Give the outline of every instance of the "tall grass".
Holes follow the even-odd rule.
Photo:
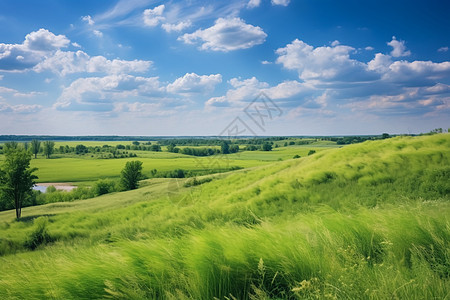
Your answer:
[[[306,157],[248,170],[240,170],[229,174],[211,175],[200,185],[193,185],[183,179],[150,179],[141,189],[80,201],[27,208],[23,212],[31,218],[17,222],[4,211],[0,216],[0,263],[2,273],[0,280],[0,294],[12,299],[55,298],[186,299],[445,299],[450,294],[450,209],[448,184],[449,178],[450,139],[447,134],[416,138],[398,138],[322,151]],[[26,244],[38,235],[52,238],[41,243],[31,252]],[[45,214],[46,218],[35,218]]]

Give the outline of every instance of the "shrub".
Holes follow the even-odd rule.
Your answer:
[[[93,194],[94,192],[95,196],[98,196],[113,192],[117,190],[116,185],[116,184],[114,181],[105,179],[103,180],[101,179],[96,182],[93,187]]]
[[[26,248],[31,250],[35,250],[39,245],[50,243],[54,241],[54,238],[50,236],[47,229],[48,219],[47,217],[40,217],[34,220],[35,230],[30,234],[29,238],[25,241],[24,246]]]

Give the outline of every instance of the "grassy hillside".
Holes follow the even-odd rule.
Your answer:
[[[113,194],[87,200],[25,208],[23,221],[15,221],[13,211],[0,212],[0,265],[2,272],[0,280],[0,294],[11,299],[55,298],[59,299],[100,298],[140,299],[145,298],[188,299],[318,299],[338,298],[363,299],[445,299],[450,294],[450,134],[421,137],[402,137],[326,150],[310,156],[223,174],[206,176],[212,181],[198,185],[188,178],[189,187],[184,186],[186,180],[154,179],[143,182],[143,187],[134,191]]]

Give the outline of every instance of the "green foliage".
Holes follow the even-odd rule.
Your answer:
[[[317,152],[314,150],[309,150],[308,155],[308,156],[313,154]]]
[[[34,220],[34,222],[35,228],[31,233],[28,239],[25,241],[24,246],[27,249],[34,250],[40,246],[40,245],[44,245],[50,243],[54,241],[54,239],[48,232],[47,226],[48,222],[48,218],[46,217],[40,217]]]
[[[262,146],[262,150],[265,151],[272,151],[272,145],[269,143],[264,143]]]
[[[297,154],[293,156],[293,159],[301,158],[301,156]]]
[[[138,181],[142,179],[143,179],[142,168],[142,162],[140,161],[131,161],[127,162],[124,169],[122,170],[120,179],[121,183],[125,190],[129,190],[136,189],[138,186]]]
[[[228,154],[230,153],[230,149],[228,148],[230,148],[229,143],[228,141],[223,141],[221,144],[221,153],[224,154]]]
[[[103,179],[104,180],[99,180],[96,182],[95,182],[93,187],[92,188],[95,195],[96,196],[98,196],[106,194],[113,192],[118,191],[118,190],[117,186],[115,182],[111,180]]]
[[[37,154],[40,152],[41,146],[40,147],[41,143],[39,140],[35,139],[34,138],[31,142],[31,149],[32,153],[36,156],[34,157],[37,158]]]
[[[33,173],[38,169],[34,168],[30,168],[30,162],[31,158],[29,152],[18,148],[11,147],[6,150],[4,163],[2,169],[0,169],[0,208],[9,208],[12,203],[16,211],[16,218],[20,218],[23,205],[32,194],[32,188],[35,184],[34,180],[38,178]]]
[[[52,154],[53,154],[54,150],[55,143],[52,141],[45,141],[44,144],[44,155],[49,159]]]
[[[199,185],[209,182],[213,180],[214,179],[210,177],[206,177],[198,179],[197,177],[194,177],[188,180],[184,183],[184,187],[198,186]]]
[[[46,188],[46,193],[53,193],[57,191],[56,187],[55,187],[51,185]]]

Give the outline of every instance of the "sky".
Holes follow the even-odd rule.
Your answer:
[[[256,136],[279,135],[321,135],[402,134],[426,132],[439,127],[450,128],[450,1],[296,0],[163,1],[143,0],[95,1],[43,0],[39,1],[1,0],[0,5],[0,134],[40,135],[137,135],[152,136],[183,135]]]

